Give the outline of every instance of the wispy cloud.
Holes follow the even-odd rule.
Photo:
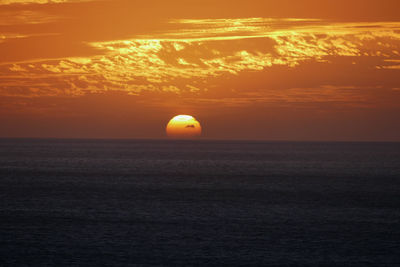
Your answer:
[[[64,96],[76,96],[113,90],[124,91],[130,94],[137,95],[147,91],[164,93],[198,95],[212,91],[213,85],[209,80],[221,77],[233,77],[252,72],[262,72],[274,67],[282,67],[293,69],[309,62],[321,64],[334,64],[338,58],[347,58],[350,63],[361,69],[365,68],[398,69],[400,45],[400,22],[335,23],[312,19],[281,19],[248,18],[244,19],[228,19],[172,20],[168,22],[168,30],[159,31],[147,36],[139,35],[129,39],[106,41],[91,41],[85,43],[97,51],[97,55],[85,57],[71,57],[37,60],[30,62],[11,62],[0,66],[0,94],[30,97],[63,95]],[[309,90],[303,89],[276,92],[276,99],[283,101],[290,99],[315,102],[319,99],[356,102],[364,99],[355,93],[332,94],[339,88],[335,87],[327,88],[320,84]],[[257,96],[257,101],[266,101],[274,96],[270,93]],[[245,97],[241,101],[246,104],[256,98]],[[364,65],[367,59],[370,65]]]
[[[53,4],[57,3],[76,2],[85,2],[94,1],[92,0],[0,0],[0,5],[22,4],[49,4],[53,3]]]
[[[49,23],[57,21],[61,19],[61,17],[37,11],[27,10],[21,10],[15,11],[0,11],[0,26],[7,26],[27,24],[42,24]]]
[[[45,33],[39,34],[41,33],[33,34],[27,34],[9,33],[0,33],[0,43],[2,43],[13,40],[18,39],[26,39],[31,37],[35,37],[54,36],[59,34],[53,33]],[[6,63],[2,62],[4,63],[0,63],[0,65],[9,64],[11,63],[4,62]]]

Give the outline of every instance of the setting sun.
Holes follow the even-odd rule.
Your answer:
[[[200,136],[202,131],[202,129],[200,123],[193,117],[189,115],[178,115],[171,119],[168,124],[166,128],[166,132],[169,138],[180,139],[195,138]]]

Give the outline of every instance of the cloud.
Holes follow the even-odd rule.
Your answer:
[[[382,65],[381,66],[377,66],[378,69],[400,69],[400,59],[385,59]]]
[[[61,17],[44,13],[43,12],[28,10],[18,10],[8,11],[4,10],[6,11],[0,11],[0,26],[5,26],[18,25],[27,24],[29,25],[50,23],[59,20]]]
[[[95,50],[97,55],[82,57],[70,57],[22,62],[11,62],[0,66],[0,94],[37,97],[58,95],[75,97],[91,93],[111,91],[123,91],[132,95],[139,95],[146,92],[166,93],[179,95],[208,94],[213,90],[213,82],[254,72],[262,73],[271,68],[279,67],[294,69],[304,64],[337,64],[339,58],[344,58],[360,69],[371,68],[385,70],[397,70],[400,56],[400,22],[335,23],[313,19],[284,19],[247,18],[243,19],[212,19],[172,20],[167,23],[175,30],[166,30],[147,36],[139,35],[128,39],[105,41],[89,41],[85,44]],[[247,96],[231,102],[244,103],[277,100],[284,102],[290,100],[315,102],[321,99],[338,102],[348,101],[353,103],[364,100],[356,94],[349,95],[347,91],[333,97],[338,88],[326,88],[322,83],[308,89],[299,89],[258,95],[255,99]]]
[[[0,0],[0,5],[22,4],[51,4],[62,3],[73,2],[88,2],[92,0]]]

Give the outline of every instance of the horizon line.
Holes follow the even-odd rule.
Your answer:
[[[0,140],[47,140],[60,141],[64,140],[73,141],[157,141],[180,142],[200,142],[204,141],[209,142],[256,142],[285,143],[283,142],[292,143],[400,143],[400,140],[335,140],[310,140],[270,139],[242,139],[234,138],[230,139],[206,138],[181,139],[161,138],[133,138],[93,137],[0,137]]]

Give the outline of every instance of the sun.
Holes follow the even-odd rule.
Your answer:
[[[201,136],[202,128],[200,124],[193,116],[187,115],[179,115],[174,117],[169,121],[169,122],[166,128],[166,132],[168,136],[169,137],[175,139],[191,139],[196,138]]]

